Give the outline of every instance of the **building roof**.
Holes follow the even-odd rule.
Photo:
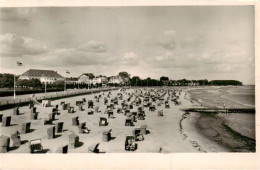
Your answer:
[[[89,77],[92,76],[96,77],[92,74],[94,73],[83,73],[83,74],[79,76],[79,78],[84,75]]]
[[[29,69],[29,70],[22,74],[21,76],[36,77],[49,77],[64,78],[56,72],[52,70],[41,70],[33,69]]]
[[[78,78],[74,77],[70,77],[65,79],[68,81],[78,81]]]

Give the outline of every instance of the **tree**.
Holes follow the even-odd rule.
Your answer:
[[[3,88],[13,88],[14,84],[14,75],[12,74],[0,74],[0,86]],[[16,82],[18,78],[16,75]]]
[[[160,81],[168,81],[169,79],[169,78],[165,76],[161,76],[160,79]]]
[[[210,80],[210,85],[214,85],[218,86],[225,85],[223,86],[229,85],[238,86],[242,86],[243,85],[242,82],[235,80],[212,80],[211,82]]]
[[[124,83],[128,83],[130,79],[130,76],[132,76],[128,73],[124,71],[123,72],[119,72],[119,76],[123,79]]]
[[[42,84],[40,80],[38,79],[33,79],[31,80],[32,86],[34,89],[37,88],[41,88],[42,86]]]
[[[140,85],[138,84],[141,80],[139,76],[133,76],[130,80],[130,82],[131,86],[135,86]]]
[[[24,88],[28,88],[32,85],[31,84],[30,80],[24,79],[20,80],[18,80],[16,84],[18,86],[22,87],[22,90]]]
[[[123,72],[119,72],[119,74],[117,74],[121,77],[130,79],[129,78],[132,76],[130,74],[124,71]]]
[[[202,86],[209,85],[209,81],[206,79],[202,80],[199,80],[197,81],[201,87]]]
[[[91,79],[95,78],[95,77],[93,73],[85,73],[83,74],[89,77],[89,79]]]

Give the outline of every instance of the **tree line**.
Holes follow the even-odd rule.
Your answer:
[[[201,86],[227,86],[225,85],[239,86],[243,85],[242,82],[235,80],[216,80],[208,81],[207,79],[199,80],[189,80],[185,79],[175,80],[171,80],[166,76],[161,76],[159,80],[157,79],[153,79],[149,77],[145,79],[141,79],[139,76],[135,76],[131,77],[131,75],[126,72],[120,72],[119,75],[124,78],[127,82],[123,83],[125,84],[120,84],[110,83],[106,85],[111,86],[122,86],[126,85],[137,86],[190,86],[194,85]],[[24,90],[29,89],[44,89],[45,84],[43,83],[38,79],[33,79],[27,80],[25,79],[21,80],[17,79],[20,77],[16,76],[15,75],[16,82],[16,86]],[[9,88],[9,89],[13,88],[14,84],[14,75],[12,74],[0,74],[0,88]],[[90,85],[86,84],[76,84],[78,83],[71,84],[67,83],[66,86],[68,88],[91,88],[102,87],[101,83],[95,85],[91,84]],[[47,87],[50,88],[56,89],[60,89],[64,88],[64,81],[58,81],[56,82],[51,84],[47,84]]]

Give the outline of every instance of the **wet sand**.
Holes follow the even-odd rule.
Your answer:
[[[229,149],[232,152],[255,152],[255,140],[247,137],[230,128],[226,123],[226,121],[224,118],[217,115],[214,115],[210,113],[209,114],[205,113],[201,113],[200,117],[197,120],[195,124],[196,128],[204,135],[210,139]]]

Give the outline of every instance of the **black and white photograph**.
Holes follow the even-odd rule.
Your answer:
[[[148,6],[88,6],[0,7],[0,154],[54,154],[86,153],[98,155],[105,155],[111,153],[155,153],[159,154],[186,153],[256,153],[255,50],[255,5],[220,5]]]

